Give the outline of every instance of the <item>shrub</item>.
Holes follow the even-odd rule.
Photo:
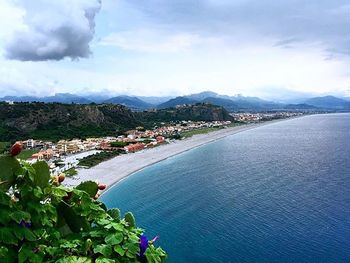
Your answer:
[[[77,175],[78,172],[77,171],[75,168],[71,168],[67,170],[63,173],[68,177],[72,177],[76,175]]]
[[[92,262],[121,262],[164,262],[167,254],[159,247],[154,246],[154,241],[149,241],[143,234],[143,230],[135,226],[135,219],[130,212],[122,218],[118,209],[107,209],[103,203],[97,200],[99,184],[91,181],[84,182],[74,188],[68,188],[61,185],[58,177],[50,177],[48,165],[44,162],[38,162],[31,165],[23,161],[19,162],[16,158],[9,155],[0,155],[0,262]]]
[[[123,151],[119,150],[115,150],[113,151],[104,151],[91,155],[85,157],[80,160],[79,161],[79,165],[85,167],[89,168],[94,166],[102,162],[113,158],[117,156],[122,153],[126,153]]]
[[[130,143],[126,142],[120,141],[114,141],[116,142],[112,142],[110,143],[111,147],[119,147],[121,148],[126,146]]]

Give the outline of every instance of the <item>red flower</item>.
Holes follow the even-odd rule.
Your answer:
[[[13,157],[18,155],[22,150],[22,144],[18,142],[17,142],[11,147],[10,151],[10,155]]]

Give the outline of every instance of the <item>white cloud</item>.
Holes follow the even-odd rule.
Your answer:
[[[95,25],[94,20],[95,16],[100,9],[101,3],[99,0],[77,0],[73,1],[67,0],[53,0],[47,1],[43,0],[31,1],[24,0],[19,2],[18,6],[24,13],[22,20],[23,24],[21,30],[15,30],[12,37],[5,46],[6,58],[27,61],[58,60],[68,57],[74,59],[82,57],[87,57],[91,54],[89,44],[93,38]]]
[[[95,55],[86,60],[38,61],[21,61],[0,59],[0,95],[19,94],[51,95],[56,92],[80,93],[105,91],[110,94],[163,95],[179,95],[208,90],[230,95],[241,94],[280,99],[301,94],[349,94],[350,78],[349,62],[346,51],[339,53],[348,39],[344,25],[348,18],[349,6],[341,5],[340,0],[329,2],[321,1],[319,8],[312,11],[317,1],[301,4],[301,0],[282,2],[267,0],[264,4],[255,0],[245,1],[212,0],[192,1],[184,0],[164,1],[152,0],[148,2],[132,0],[105,0],[102,10],[94,20],[87,19],[84,10],[91,5],[93,17],[99,8],[98,0],[56,0],[50,1],[0,0],[0,15],[2,19],[0,30],[0,46],[15,31],[15,37],[11,41],[22,56],[18,59],[29,59],[25,54],[30,53],[31,60],[60,59],[66,56],[74,57],[78,54],[86,55],[91,48]],[[87,22],[96,20],[96,36],[92,46],[88,40],[93,37],[94,24]],[[330,48],[335,48],[334,55],[325,60]],[[85,52],[72,52],[72,44]],[[293,1],[299,5],[292,5]]]

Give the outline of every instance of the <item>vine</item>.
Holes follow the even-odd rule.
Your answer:
[[[65,180],[63,176],[50,177],[49,168],[46,162],[37,162],[33,164],[17,160],[15,156],[19,154],[22,146],[16,143],[11,149],[9,154],[0,155],[0,262],[54,262],[63,263],[67,262],[102,263],[144,262],[157,263],[165,262],[167,255],[161,248],[154,245],[156,238],[149,242],[142,229],[136,227],[134,216],[129,212],[122,218],[119,209],[109,209],[101,202],[97,198],[99,190],[105,188],[105,185],[99,185],[95,182],[90,181],[84,182],[73,188],[64,187],[61,183]]]

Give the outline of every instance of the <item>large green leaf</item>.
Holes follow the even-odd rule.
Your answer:
[[[35,256],[35,255],[32,249],[28,247],[24,246],[23,245],[20,249],[18,256],[18,262],[21,263],[28,261],[26,260],[32,258],[33,260],[33,256]]]
[[[145,253],[146,258],[148,263],[162,263],[166,261],[167,257],[166,253],[160,248],[161,247],[156,248],[152,245],[150,245],[147,249]]]
[[[56,187],[52,187],[52,189],[51,190],[53,195],[60,198],[64,197],[68,195],[67,192],[68,191],[60,186]]]
[[[117,208],[112,208],[114,209],[109,209],[107,212],[112,218],[118,222],[120,221],[120,210]]]
[[[112,253],[112,247],[109,245],[101,244],[103,245],[97,245],[94,249],[94,253],[99,253],[106,257],[110,257]]]
[[[63,202],[61,202],[58,207],[58,214],[63,217],[65,221],[69,227],[72,231],[73,232],[78,233],[82,231],[86,231],[90,229],[90,225],[85,217],[76,214],[72,207],[71,207]]]
[[[89,194],[91,198],[95,197],[98,191],[98,186],[96,182],[90,181],[86,181],[84,182],[83,182],[76,187],[76,189],[83,191],[84,191]]]
[[[23,220],[25,221],[29,221],[31,217],[32,216],[28,213],[24,211],[16,211],[11,213],[9,214],[11,215],[9,215],[11,219],[12,219],[18,223],[19,223]]]
[[[5,155],[1,155],[0,158],[0,188],[7,190],[13,183],[15,179],[15,172],[20,169],[20,165],[17,159],[13,157]]]
[[[95,263],[116,263],[116,261],[112,259],[101,257],[100,257],[96,259]]]
[[[124,256],[124,255],[126,252],[127,251],[120,246],[121,245],[117,245],[114,247],[114,251],[118,253],[120,256]]]
[[[35,241],[37,238],[31,230],[27,228],[24,228],[24,236],[26,240],[31,241]]]
[[[36,172],[34,179],[34,184],[42,188],[44,188],[48,185],[50,177],[50,174],[48,164],[44,161],[38,161],[32,165]]]
[[[127,222],[129,227],[134,227],[136,226],[135,219],[132,213],[131,212],[127,212],[124,217],[125,221]]]
[[[8,206],[10,203],[11,199],[5,192],[1,191],[0,192],[0,205],[3,205]]]
[[[116,245],[121,243],[122,242],[124,237],[122,233],[116,232],[118,233],[111,234],[105,237],[105,240],[106,244],[112,245]]]
[[[8,247],[6,248],[2,246],[0,246],[0,262],[3,263],[17,263],[17,256],[18,254],[17,250],[12,247]]]
[[[92,261],[92,259],[86,257],[72,256],[68,256],[70,257],[65,257],[55,262],[60,263],[91,263]]]
[[[10,224],[8,223],[12,220],[11,219],[9,214],[11,213],[11,209],[8,207],[4,207],[0,206],[0,224],[5,225]]]
[[[138,242],[137,244],[133,243],[128,243],[127,245],[127,249],[126,254],[129,258],[133,258],[136,257],[136,256],[140,251]]]
[[[17,240],[14,234],[13,233],[12,229],[8,227],[1,227],[0,230],[0,243],[11,244],[17,244]]]

